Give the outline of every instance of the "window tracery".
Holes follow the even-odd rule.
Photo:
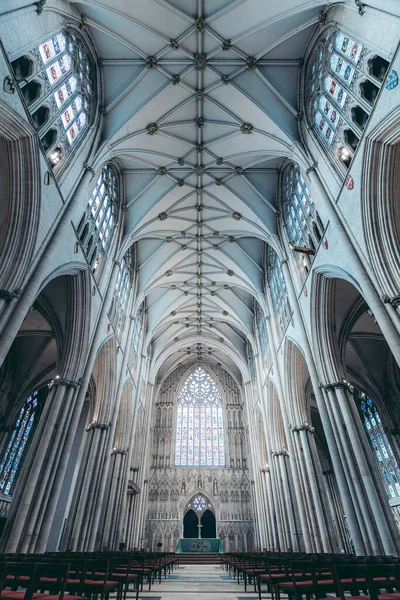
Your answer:
[[[36,390],[32,395],[27,398],[21,409],[13,430],[12,434],[0,465],[0,491],[4,494],[9,495],[11,491],[30,437],[37,419],[38,405],[38,393]]]
[[[103,169],[98,179],[91,195],[89,199],[86,211],[80,222],[77,230],[81,243],[82,247],[94,273],[99,273],[99,269],[111,243],[118,217],[119,199],[119,184],[117,172],[112,164],[107,164]]]
[[[268,278],[270,290],[273,309],[282,331],[286,329],[290,319],[291,313],[290,307],[287,295],[287,290],[285,280],[278,255],[270,246],[268,254]]]
[[[350,164],[384,78],[389,63],[381,57],[374,55],[362,44],[339,29],[329,28],[320,39],[309,62],[306,77],[306,96],[308,100],[308,119],[326,152],[347,168]]]
[[[400,499],[400,468],[392,449],[383,425],[377,408],[370,397],[360,392],[358,402],[359,413],[377,463],[389,500]]]
[[[314,207],[310,191],[297,165],[292,163],[283,171],[282,182],[282,210],[283,218],[289,241],[293,242],[296,247],[311,248],[315,252],[321,240],[324,232],[324,227],[320,218]],[[294,255],[301,282],[304,281],[309,269],[314,256],[296,252]]]
[[[199,494],[196,496],[188,503],[186,508],[187,510],[192,509],[196,512],[200,514],[201,513],[208,509],[212,510],[212,506],[208,499],[203,496],[202,494]]]
[[[175,451],[175,466],[225,466],[225,452],[222,399],[218,389],[212,377],[201,367],[197,367],[187,378],[178,397]]]
[[[84,133],[88,128],[93,116],[96,96],[96,71],[85,44],[77,32],[68,29],[54,35],[25,55],[12,62],[15,75],[21,86],[21,90],[50,161],[55,166],[76,147],[77,140],[82,139]]]

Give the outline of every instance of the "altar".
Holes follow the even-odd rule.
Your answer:
[[[176,550],[177,553],[220,553],[224,552],[222,541],[218,538],[181,538],[178,543]]]

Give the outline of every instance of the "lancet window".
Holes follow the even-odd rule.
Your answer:
[[[298,248],[307,248],[315,252],[321,242],[324,231],[324,226],[314,206],[310,191],[297,165],[292,163],[284,170],[282,178],[282,213],[285,226],[288,237],[288,241]],[[303,282],[308,272],[313,258],[312,254],[298,252],[294,252],[295,259],[300,278]]]
[[[89,199],[86,211],[81,220],[77,230],[81,243],[82,247],[94,273],[98,273],[100,267],[103,262],[109,248],[115,228],[118,216],[119,200],[119,180],[118,175],[113,165],[107,164],[103,169],[96,183]]]
[[[178,397],[175,451],[175,466],[225,466],[225,450],[222,397],[214,380],[202,367],[197,367],[186,380]]]
[[[319,40],[308,65],[306,77],[306,97],[309,98],[308,113],[309,121],[326,152],[330,154],[337,165],[342,164],[344,168],[349,167],[354,154],[387,71],[388,61],[370,51],[361,43],[339,29],[329,27]]]
[[[400,468],[392,449],[383,425],[377,408],[372,399],[365,394],[361,393],[358,400],[358,406],[361,419],[378,466],[389,500],[395,500],[400,498]]]
[[[268,278],[270,290],[273,309],[279,323],[281,329],[284,331],[289,323],[291,313],[287,293],[286,285],[279,258],[275,251],[269,248],[268,257]]]
[[[77,32],[68,29],[54,35],[25,55],[13,61],[12,66],[34,124],[37,129],[43,145],[53,166],[55,166],[78,145],[78,141],[83,138],[93,117],[96,97],[96,72],[88,50],[82,38]]]
[[[4,494],[8,495],[12,492],[13,486],[32,432],[37,421],[38,405],[39,400],[37,390],[32,395],[27,398],[20,411],[8,444],[0,465],[0,491]]]
[[[110,318],[113,324],[115,330],[119,335],[122,330],[126,313],[127,303],[129,298],[129,294],[132,284],[132,255],[131,250],[128,250],[124,257],[122,258],[118,275],[111,309],[110,314]]]

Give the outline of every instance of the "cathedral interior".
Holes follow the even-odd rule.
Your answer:
[[[188,541],[227,556],[278,553],[375,557],[400,557],[400,85],[400,3],[394,0],[100,0],[3,0],[0,4],[0,548],[1,557],[53,553],[179,553]]]

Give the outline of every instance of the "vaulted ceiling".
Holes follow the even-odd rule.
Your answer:
[[[155,373],[160,367],[159,377],[176,363],[204,355],[244,374],[247,340],[252,344],[254,299],[263,304],[266,244],[278,246],[276,206],[277,173],[283,159],[292,157],[299,142],[297,101],[299,64],[325,2],[320,1],[288,0],[278,3],[265,0],[81,0],[75,5],[87,20],[88,28],[100,56],[103,76],[105,116],[102,143],[98,154],[116,157],[125,169],[125,247],[136,241],[139,264],[139,303],[146,299],[148,314],[148,343],[152,344]]]

